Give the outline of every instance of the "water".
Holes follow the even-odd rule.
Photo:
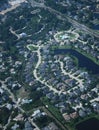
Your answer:
[[[85,121],[76,125],[76,130],[99,130],[99,120],[95,118],[91,118],[91,119]]]
[[[98,25],[94,25],[93,28],[95,30],[99,30],[99,23]]]
[[[99,19],[99,13],[94,13],[94,17],[97,19]]]
[[[78,52],[72,49],[56,49],[55,51],[54,49],[54,54],[64,54],[68,53],[78,58],[78,66],[82,68],[85,68],[89,71],[93,73],[91,74],[99,74],[99,65],[96,64],[91,60],[85,56]]]

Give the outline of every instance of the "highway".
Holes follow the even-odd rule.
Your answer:
[[[69,23],[70,22],[75,28],[79,28],[78,29],[87,33],[98,38],[99,38],[99,33],[93,30],[82,24],[81,24],[75,20],[65,15],[58,11],[55,11],[57,10],[50,8],[52,7],[47,6],[43,3],[39,3],[33,0],[28,0],[29,4],[30,2],[32,7],[37,7],[44,8],[46,10],[50,11],[50,12],[55,14],[58,18],[64,21],[67,21],[67,19]]]

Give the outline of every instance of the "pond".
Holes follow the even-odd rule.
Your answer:
[[[99,23],[98,25],[95,25],[94,24],[93,29],[98,30],[99,30]]]
[[[95,118],[90,118],[92,119],[87,120],[76,125],[76,130],[99,130],[99,120]]]
[[[93,73],[91,74],[99,74],[99,65],[98,65],[88,58],[75,50],[71,49],[55,49],[54,52],[55,56],[57,54],[68,54],[69,52],[69,54],[74,56],[77,57],[78,61],[78,66],[82,68],[85,68],[89,71]]]

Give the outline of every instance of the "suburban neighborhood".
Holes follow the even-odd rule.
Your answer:
[[[2,2],[0,2],[0,68],[0,130],[81,130],[76,128],[79,123],[89,119],[94,118],[99,121],[99,53],[99,32],[96,26],[98,26],[98,19],[96,15],[98,11],[98,0],[91,1],[75,0],[71,1],[67,0],[57,0],[53,1],[45,0],[5,0]]]

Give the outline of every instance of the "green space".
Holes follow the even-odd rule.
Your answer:
[[[49,100],[49,99],[45,97],[44,96],[41,100],[44,105],[46,108],[46,110],[47,108],[49,112],[60,122],[61,122],[62,126],[63,124],[65,128],[66,126],[66,130],[67,128],[68,130],[66,122],[62,116],[62,115],[59,110],[59,109],[54,106]]]
[[[37,51],[38,47],[32,45],[28,45],[28,48],[32,51]]]
[[[30,90],[29,97],[31,100],[32,98],[32,102],[28,104],[23,104],[22,107],[24,110],[28,112],[29,111],[33,109],[34,108],[39,107],[37,106],[42,106],[42,103],[40,99],[42,95],[42,92],[40,91],[36,91],[31,88]]]
[[[37,125],[38,126],[41,128],[45,127],[46,126],[51,122],[52,122],[52,118],[48,117],[49,116],[46,116],[38,118],[35,120],[34,121]]]
[[[7,108],[3,107],[5,108],[0,109],[0,124],[1,124],[5,125],[7,122],[11,113],[12,112],[7,109]]]
[[[69,40],[72,40],[76,38],[76,35],[72,33],[71,33],[69,38],[71,39]]]
[[[42,102],[39,100],[36,101],[28,104],[23,104],[22,107],[26,112],[28,112],[32,110],[34,108],[39,107],[37,106],[42,106]]]

